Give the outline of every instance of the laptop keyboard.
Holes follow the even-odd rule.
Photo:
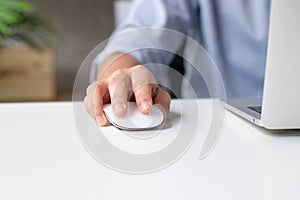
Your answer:
[[[251,107],[252,106],[248,107],[250,109],[256,112],[261,114],[262,106],[253,106]]]

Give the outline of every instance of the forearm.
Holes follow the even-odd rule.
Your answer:
[[[116,70],[125,68],[129,68],[140,64],[138,60],[137,60],[133,57],[127,54],[125,54],[117,53],[119,54],[115,54],[106,59],[102,64],[100,64],[97,74],[97,81],[106,79]]]

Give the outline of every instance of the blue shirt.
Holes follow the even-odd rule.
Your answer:
[[[262,96],[266,56],[270,7],[270,0],[135,0],[128,18],[125,22],[114,31],[113,35],[117,35],[121,33],[143,27],[151,27],[166,28],[178,31],[191,37],[200,43],[206,50],[218,67],[223,79],[226,90],[226,95],[230,97],[253,96]],[[96,71],[99,64],[108,56],[117,52],[124,52],[131,45],[135,46],[146,44],[150,42],[148,37],[132,37],[129,41],[111,40],[107,48],[98,55],[93,64],[91,72],[91,79],[94,80]],[[136,50],[130,54],[142,63],[157,63],[169,65],[175,55],[158,51]],[[205,97],[208,95],[203,86],[205,84],[199,75],[193,72],[193,68],[185,63],[185,73],[186,77],[196,92],[198,97]],[[181,40],[176,40],[171,42],[173,50],[179,50],[184,42]],[[183,87],[182,96],[185,97],[193,96]],[[155,39],[159,41],[161,36],[158,34]]]

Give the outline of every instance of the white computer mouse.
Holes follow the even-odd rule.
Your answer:
[[[165,118],[163,112],[155,105],[153,105],[151,110],[149,114],[142,114],[138,109],[136,102],[128,102],[128,111],[125,116],[121,117],[116,117],[113,112],[112,105],[110,104],[106,104],[103,109],[106,116],[109,122],[116,127],[123,130],[142,130],[153,129],[159,127],[164,124]]]

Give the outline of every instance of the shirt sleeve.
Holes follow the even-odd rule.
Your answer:
[[[196,13],[198,9],[198,4],[196,0],[134,0],[129,16],[126,21],[115,30],[109,39],[105,48],[97,55],[92,64],[90,79],[91,82],[95,81],[98,67],[106,58],[115,53],[126,53],[134,57],[142,64],[153,63],[167,65],[169,65],[174,56],[174,52],[176,52],[180,49],[184,42],[185,37],[184,36],[189,34],[195,25],[195,19],[198,15]]]

